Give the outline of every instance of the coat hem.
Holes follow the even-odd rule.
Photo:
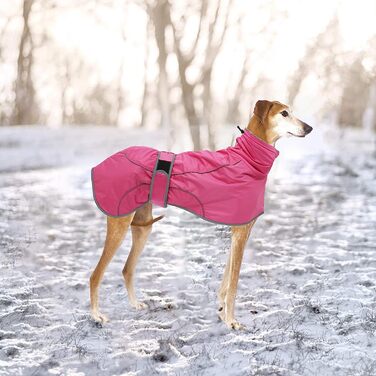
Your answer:
[[[149,203],[151,203],[151,201],[149,200],[143,203],[129,212],[124,214],[118,215],[112,215],[110,214],[100,206],[96,198],[94,186],[94,180],[93,178],[94,168],[92,168],[91,171],[92,195],[93,194],[94,201],[99,210],[104,214],[110,217],[115,218],[119,218],[127,216],[131,214],[145,205]],[[263,211],[248,221],[243,223],[238,223],[234,224],[216,221],[209,219],[206,218],[192,211],[180,206],[172,204],[168,204],[168,206],[173,206],[186,211],[208,222],[215,224],[231,226],[240,226],[248,224],[263,214],[265,213]]]

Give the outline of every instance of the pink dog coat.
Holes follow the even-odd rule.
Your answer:
[[[248,223],[263,213],[265,186],[268,174],[276,157],[280,154],[273,146],[266,143],[246,130],[236,141],[236,146],[212,152],[213,151],[186,152],[175,154],[141,146],[130,147],[111,156],[92,169],[92,182],[94,199],[98,207],[108,216],[119,217],[130,214],[148,202],[164,207],[171,205],[184,209],[208,221],[229,225],[239,225]]]

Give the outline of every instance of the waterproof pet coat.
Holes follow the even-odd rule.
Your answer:
[[[246,130],[236,141],[235,146],[213,152],[212,151],[186,152],[175,154],[141,146],[130,147],[111,156],[92,169],[92,177],[93,193],[96,204],[105,214],[115,217],[124,216],[131,213],[148,202],[164,207],[171,205],[187,210],[206,220],[227,225],[238,225],[248,223],[264,212],[264,194],[267,175],[279,153],[274,147],[266,143]]]

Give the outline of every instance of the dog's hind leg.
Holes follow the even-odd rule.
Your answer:
[[[108,321],[107,317],[99,312],[98,295],[98,290],[106,268],[110,262],[117,250],[120,246],[133,219],[135,213],[133,213],[125,217],[116,218],[112,217],[107,217],[107,231],[105,243],[102,255],[97,265],[90,278],[90,290],[91,310],[91,314],[94,320],[101,323]]]
[[[152,228],[152,223],[161,218],[153,220],[152,213],[152,204],[148,203],[141,208],[137,210],[131,225],[132,237],[132,246],[123,270],[123,275],[130,303],[134,308],[139,309],[147,308],[147,305],[138,301],[134,289],[133,279],[137,262],[145,245]]]
[[[240,270],[245,246],[252,228],[255,222],[255,220],[248,224],[241,226],[232,226],[232,234],[231,249],[228,261],[226,267],[222,283],[218,294],[220,301],[220,317],[230,328],[237,329],[242,328],[242,325],[237,322],[234,317],[235,300]]]

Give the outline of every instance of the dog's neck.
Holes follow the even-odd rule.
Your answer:
[[[255,115],[252,115],[252,116],[247,127],[248,130],[257,137],[269,144],[274,146],[276,142],[280,137],[280,136],[275,134],[272,130],[265,129],[264,125],[262,123],[261,119]]]

